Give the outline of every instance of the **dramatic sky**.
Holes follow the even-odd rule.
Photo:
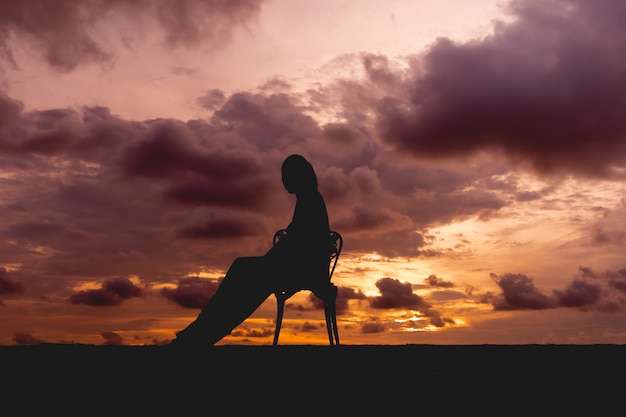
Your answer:
[[[622,0],[382,0],[181,0],[0,1],[0,345],[46,342],[143,345],[165,343],[195,318],[236,256],[263,254],[270,246],[274,231],[289,224],[295,200],[281,185],[280,165],[288,154],[301,153],[314,164],[332,225],[346,240],[333,280],[339,287],[339,331],[344,344],[626,343],[626,3]],[[320,306],[304,291],[289,301],[280,342],[326,344],[327,340]],[[221,343],[271,344],[276,305],[272,297]]]

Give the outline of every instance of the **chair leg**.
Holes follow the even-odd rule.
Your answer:
[[[324,303],[325,317],[330,345],[334,345],[332,322],[332,316],[330,304],[327,300]]]
[[[324,306],[326,322],[330,345],[340,345],[337,325],[336,312],[336,287],[334,287],[334,293],[324,301]]]
[[[277,312],[275,332],[274,336],[273,345],[277,345],[282,323],[285,302],[285,298],[275,293],[277,302]]]
[[[332,322],[334,334],[335,342],[336,345],[340,345],[337,323],[336,312],[336,308],[333,302],[332,315]]]

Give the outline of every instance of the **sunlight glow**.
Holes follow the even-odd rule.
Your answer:
[[[188,273],[188,276],[196,276],[201,278],[214,279],[219,279],[224,277],[225,273],[223,270],[215,269],[213,269],[207,270],[204,269],[198,272],[196,272]]]
[[[76,292],[82,291],[95,290],[100,289],[101,287],[101,282],[97,281],[81,281],[72,287],[72,290]]]

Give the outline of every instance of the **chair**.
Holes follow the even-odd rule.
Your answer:
[[[303,288],[296,290],[278,290],[274,292],[277,302],[277,314],[275,331],[273,345],[277,345],[281,327],[285,304],[286,300],[301,290],[310,290],[316,296],[323,301],[327,328],[330,345],[340,345],[337,326],[336,311],[336,300],[338,289],[331,281],[333,273],[343,246],[343,238],[337,231],[331,231],[329,238],[329,255],[330,259],[328,281],[315,288]],[[275,234],[273,240],[274,246],[287,233],[285,229],[280,229]]]

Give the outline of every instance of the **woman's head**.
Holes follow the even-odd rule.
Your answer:
[[[282,180],[285,187],[289,193],[294,194],[317,191],[318,185],[316,175],[312,166],[305,158],[300,155],[294,154],[286,158],[282,165]]]

